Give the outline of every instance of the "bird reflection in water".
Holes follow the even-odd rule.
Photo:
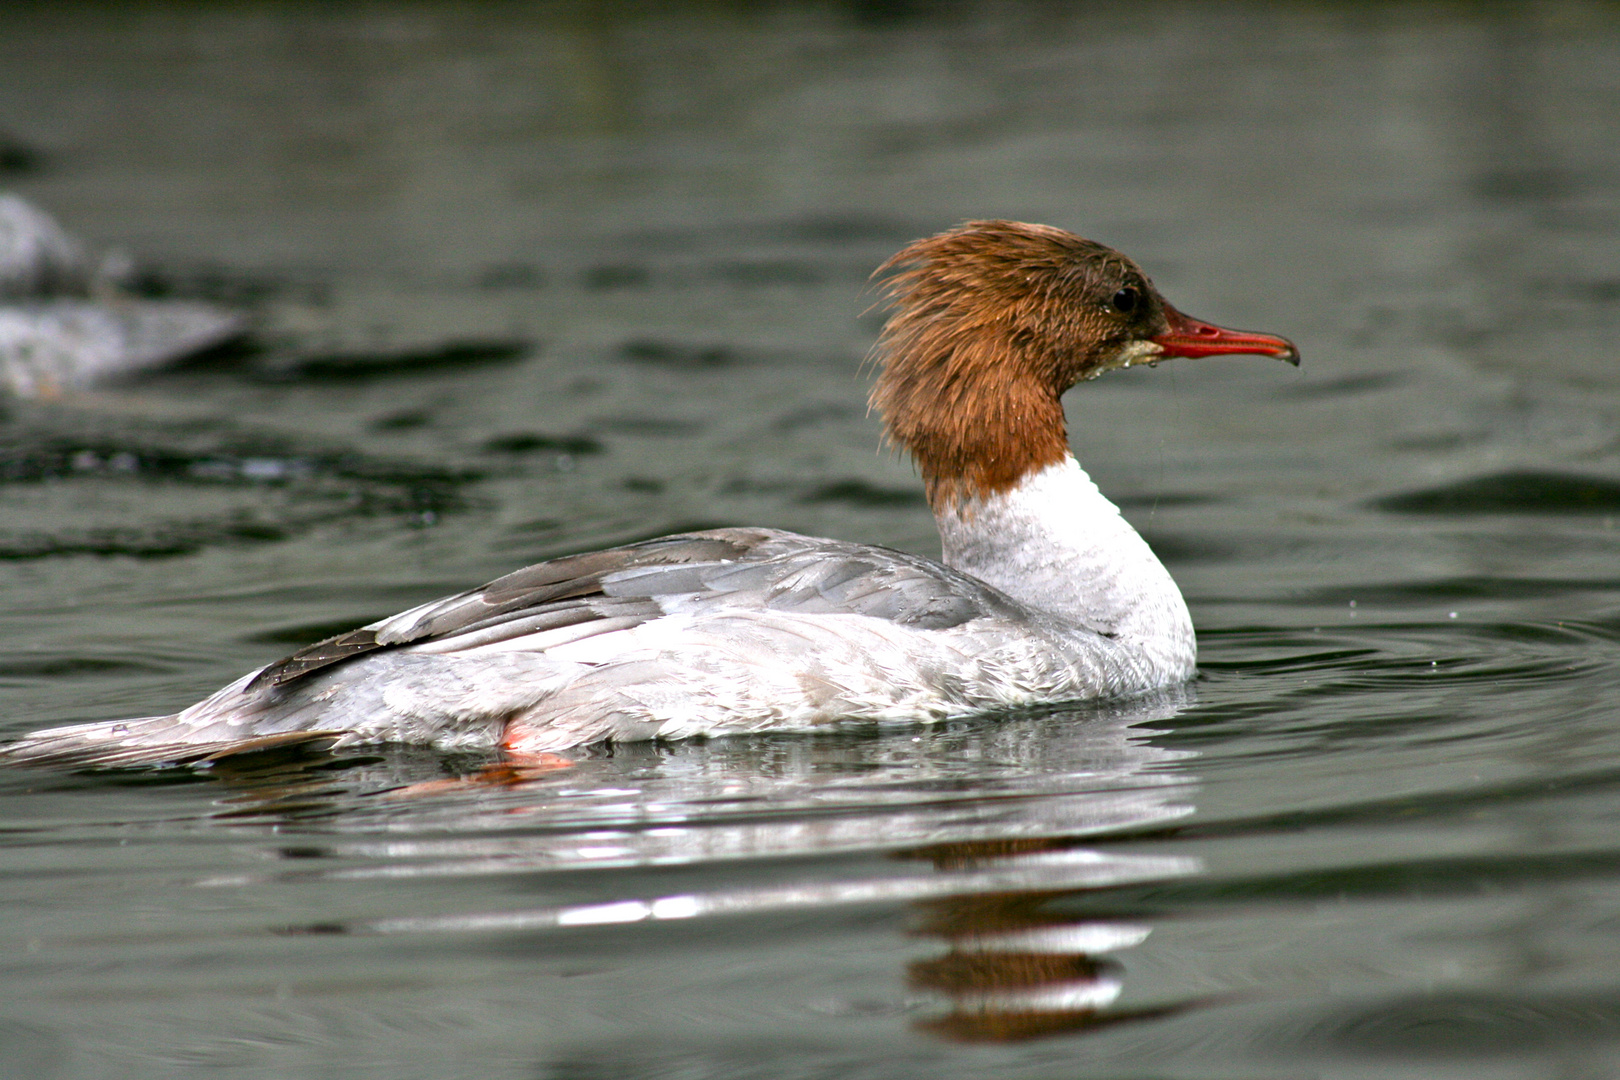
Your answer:
[[[944,951],[912,959],[896,977],[894,1011],[912,1017],[917,1030],[954,1040],[1005,1041],[1076,1032],[1161,1016],[1202,1003],[1175,1002],[1120,1008],[1128,970],[1118,957],[1149,939],[1151,918],[1070,916],[1095,891],[1202,873],[1198,859],[1153,851],[1149,837],[1130,852],[1097,841],[1152,831],[1193,812],[1187,752],[1156,744],[1142,724],[1171,718],[1191,702],[1188,690],[1143,699],[901,731],[766,736],[603,750],[516,783],[462,783],[463,778],[500,773],[498,761],[450,760],[426,751],[382,751],[364,758],[229,759],[211,767],[228,792],[216,805],[216,816],[233,821],[254,817],[307,826],[311,842],[285,849],[298,868],[218,876],[204,885],[247,888],[266,879],[472,882],[490,875],[530,875],[592,869],[593,895],[573,903],[490,910],[421,910],[409,889],[390,889],[369,918],[303,928],[324,933],[403,936],[569,932],[571,928],[721,919],[730,916],[892,905],[913,912],[912,935],[945,944]],[[659,894],[667,878],[644,870],[680,866],[682,890]],[[469,897],[507,895],[472,886]]]
[[[942,938],[951,946],[946,953],[907,965],[908,988],[945,997],[951,1011],[917,1021],[917,1028],[958,1041],[1001,1042],[1072,1033],[1126,1022],[1161,1018],[1192,1007],[1192,1002],[1123,1010],[1109,1010],[1124,988],[1125,966],[1109,955],[1142,944],[1152,928],[1133,922],[1065,920],[1050,909],[1070,892],[1032,890],[956,895],[918,903],[918,936]],[[995,842],[948,844],[913,853],[947,872],[975,863],[1064,855],[1075,850],[1067,838],[1048,838],[1009,844]]]

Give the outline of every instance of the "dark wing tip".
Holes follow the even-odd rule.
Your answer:
[[[375,632],[368,629],[359,629],[335,636],[306,647],[287,657],[262,669],[244,689],[244,694],[270,687],[280,687],[314,672],[341,662],[357,655],[384,647],[378,640]]]

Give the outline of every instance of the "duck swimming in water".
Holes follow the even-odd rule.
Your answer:
[[[1110,248],[1052,227],[979,220],[912,243],[879,267],[892,312],[874,350],[882,369],[870,397],[890,439],[910,453],[921,473],[944,545],[941,562],[879,547],[761,528],[727,528],[684,534],[546,561],[308,647],[247,675],[178,714],[37,731],[0,750],[8,760],[107,767],[191,761],[289,743],[354,744],[400,742],[536,756],[594,743],[811,728],[841,721],[925,721],[1015,707],[1138,693],[1186,681],[1194,671],[1196,646],[1188,608],[1168,572],[1070,454],[1061,399],[1066,389],[1106,371],[1176,357],[1258,353],[1298,364],[1295,345],[1274,335],[1224,329],[1180,314],[1132,261]]]

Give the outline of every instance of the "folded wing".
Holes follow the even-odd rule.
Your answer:
[[[300,650],[174,716],[39,731],[0,752],[12,758],[126,765],[207,757],[268,739],[294,739],[301,733],[346,741],[439,738],[428,729],[453,723],[459,709],[470,732],[486,729],[585,678],[599,684],[622,659],[625,672],[645,669],[645,656],[627,655],[642,639],[631,632],[668,618],[703,624],[793,626],[796,616],[844,615],[915,631],[946,630],[986,617],[1031,618],[1021,605],[983,583],[930,561],[893,550],[760,529],[726,529],[678,535],[534,564],[472,590],[428,603]],[[414,700],[443,702],[435,717],[418,717]]]

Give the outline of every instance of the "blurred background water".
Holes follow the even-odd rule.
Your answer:
[[[0,723],[4,730],[169,711],[300,644],[546,557],[702,524],[763,524],[938,553],[911,466],[880,448],[860,365],[878,324],[866,275],[901,243],[969,218],[1002,216],[1057,224],[1124,249],[1184,311],[1298,340],[1301,371],[1245,357],[1115,373],[1067,399],[1076,453],[1172,567],[1200,625],[1202,676],[1184,695],[922,728],[623,747],[526,783],[439,784],[492,765],[415,751],[247,762],[202,773],[0,775],[0,1074],[22,1076],[689,1078],[896,1077],[1595,1077],[1620,1075],[1619,594],[1615,521],[1620,512],[1620,9],[1611,4],[1203,3],[266,3],[13,4],[0,37],[0,186],[57,218],[98,268],[75,287],[116,313],[157,301],[204,305],[233,319],[233,340],[176,369],[0,402]]]

